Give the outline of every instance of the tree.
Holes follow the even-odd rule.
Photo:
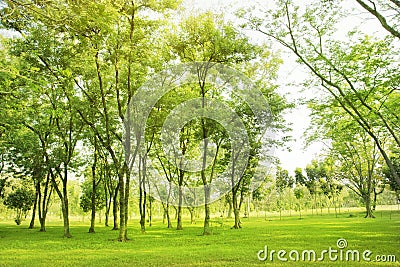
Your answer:
[[[376,145],[365,132],[358,133],[356,128],[354,128],[354,122],[350,121],[346,121],[345,115],[341,120],[336,120],[336,130],[329,131],[332,142],[331,152],[333,156],[333,159],[337,159],[340,162],[333,164],[340,167],[337,171],[338,177],[342,179],[347,186],[356,194],[361,197],[365,205],[366,211],[366,217],[373,217],[371,205],[371,197],[377,184],[374,182],[379,174],[378,171],[378,167],[382,159]],[[332,183],[330,190],[335,190],[341,188],[331,187],[335,185]]]
[[[294,191],[294,194],[298,202],[298,207],[300,219],[301,219],[301,208],[302,210],[301,200],[304,196],[304,189],[299,186],[300,187],[296,187]]]
[[[265,13],[265,17],[246,16],[251,13],[241,12],[240,15],[247,18],[251,27],[285,47],[295,55],[300,63],[307,67],[311,73],[313,78],[311,84],[323,89],[331,97],[331,102],[338,106],[348,114],[352,120],[356,122],[360,130],[366,132],[374,141],[384,160],[396,181],[400,184],[400,179],[386,150],[381,144],[383,143],[381,132],[386,132],[385,138],[389,138],[399,149],[400,145],[398,115],[400,107],[396,104],[399,100],[398,87],[399,74],[397,65],[399,54],[395,44],[393,36],[387,36],[381,39],[373,38],[351,31],[346,40],[337,41],[333,35],[338,19],[342,16],[343,7],[336,3],[322,1],[308,5],[305,9],[301,9],[291,1],[278,1],[276,8]],[[321,99],[316,99],[317,104]]]
[[[93,163],[90,169],[86,170],[86,180],[81,184],[82,190],[82,194],[80,198],[80,206],[85,213],[91,211],[91,225],[89,229],[89,233],[95,233],[95,221],[96,211],[103,209],[105,205],[106,205],[104,191],[98,190],[101,186],[103,175],[102,173],[105,169],[99,169],[98,162],[97,163],[98,157],[98,151],[94,151],[94,156]]]
[[[163,15],[169,10],[177,7],[178,1],[167,0],[154,2],[140,1],[129,2],[123,1],[82,1],[78,2],[62,1],[50,1],[43,3],[32,1],[6,1],[2,13],[4,18],[2,26],[18,31],[38,53],[32,53],[32,57],[41,63],[39,69],[46,73],[45,78],[52,81],[68,100],[65,106],[67,114],[77,115],[78,120],[73,119],[74,128],[79,132],[78,121],[90,129],[97,138],[100,144],[108,153],[118,180],[120,215],[120,224],[119,241],[127,240],[128,203],[130,192],[130,175],[123,156],[123,147],[122,132],[117,126],[122,124],[129,101],[144,80],[150,68],[157,68],[160,64],[153,60],[158,57],[156,46],[148,46],[158,42],[148,42],[158,36],[155,32],[160,25],[160,20],[149,15],[157,13]],[[61,168],[52,173],[53,185],[56,178],[61,178],[62,186],[66,185],[66,172],[75,139],[67,140],[71,135],[62,133],[59,129],[66,125],[54,123],[54,127],[59,128],[58,135],[65,150]],[[67,197],[63,189],[54,188],[63,201],[65,213],[67,215]],[[38,33],[44,34],[41,38],[36,37]],[[41,40],[37,45],[33,40]],[[85,61],[89,64],[80,64]],[[54,54],[58,56],[47,57]]]
[[[326,175],[326,171],[322,163],[316,160],[312,160],[312,162],[306,166],[306,170],[307,178],[304,185],[307,187],[313,197],[314,201],[313,208],[315,208],[317,214],[317,195],[321,196],[322,191],[320,189],[320,182]],[[322,207],[321,198],[320,200],[320,204],[321,216],[322,214]]]
[[[278,166],[276,173],[276,176],[275,185],[277,189],[279,196],[279,206],[278,204],[280,215],[280,221],[281,219],[281,215],[283,208],[283,202],[282,197],[284,189],[289,188],[291,190],[294,184],[294,179],[290,176],[288,171]],[[290,206],[289,209],[291,208]]]
[[[208,12],[197,16],[191,16],[181,23],[176,33],[171,36],[170,41],[170,45],[174,54],[179,58],[181,62],[199,62],[197,71],[198,75],[198,84],[195,89],[202,101],[202,109],[208,108],[207,98],[211,96],[220,97],[218,90],[207,82],[208,71],[217,63],[232,65],[247,61],[255,57],[256,49],[242,34],[230,24],[225,22],[220,16]],[[197,137],[202,143],[202,168],[200,172],[201,181],[204,188],[204,203],[205,215],[203,231],[203,235],[207,235],[211,234],[210,223],[210,186],[216,174],[218,162],[222,151],[221,147],[223,143],[227,141],[226,135],[218,129],[218,125],[214,122],[203,117],[197,123]],[[209,141],[213,140],[215,147],[215,152],[210,155],[210,146]],[[205,168],[209,157],[212,159],[211,168]]]
[[[5,198],[4,203],[9,209],[14,209],[16,212],[16,216],[15,221],[17,225],[20,225],[22,221],[23,217],[25,217],[27,212],[31,209],[35,199],[33,192],[24,188],[18,188],[13,192],[11,193]]]

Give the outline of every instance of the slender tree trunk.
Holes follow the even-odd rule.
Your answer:
[[[378,195],[375,188],[374,187],[374,192],[373,205],[372,210],[375,211],[376,210],[377,200],[377,195]]]
[[[191,224],[196,224],[195,217],[195,208],[193,207],[188,207],[189,213],[190,211]]]
[[[36,182],[35,191],[36,191],[35,194],[34,207],[33,205],[32,215],[29,227],[27,228],[32,229],[34,228],[35,221],[35,217],[37,208],[38,201],[40,201],[39,198],[39,191],[37,190],[40,190],[40,181],[38,181]]]
[[[319,200],[320,212],[321,217],[322,215],[323,206],[322,208],[322,202],[321,193],[319,196]]]
[[[228,201],[228,207],[229,205],[228,210],[227,218],[232,218],[232,210],[233,212],[232,202],[230,201]]]
[[[146,201],[147,195],[145,189],[145,169],[144,165],[146,160],[144,157],[139,156],[139,202],[140,220],[141,232],[145,234],[145,229],[146,209]]]
[[[333,202],[335,213],[335,217],[337,218],[338,217],[337,208],[335,197],[334,193],[332,197],[333,198]]]
[[[46,232],[46,225],[45,227],[47,214],[51,196],[53,191],[53,187],[50,187],[50,192],[49,190],[50,176],[50,172],[47,176],[44,190],[43,195],[43,201],[42,199],[41,188],[40,190],[40,185],[39,183],[39,188],[38,193],[39,191],[38,208],[38,213],[40,225],[40,232]]]
[[[166,216],[167,220],[167,228],[172,228],[172,225],[169,212],[169,203],[167,203],[164,211],[165,211]]]
[[[314,194],[314,206],[316,214],[317,216],[318,214],[317,199],[317,196],[315,192]]]
[[[72,236],[70,233],[69,214],[69,209],[68,194],[67,190],[66,175],[64,178],[63,194],[62,209],[63,213],[64,231],[64,237],[69,238],[73,237]]]
[[[129,240],[128,235],[128,230],[129,212],[129,204],[130,186],[130,170],[129,172],[128,167],[125,163],[125,178],[126,176],[125,183],[125,196],[124,201],[125,201],[124,205],[125,211],[125,222],[124,220],[125,227],[124,232],[125,230],[124,236],[125,234],[125,240]]]
[[[377,192],[376,187],[375,185],[373,191],[374,192],[373,207],[373,211],[377,210],[376,209],[377,201],[377,196],[383,193],[384,189],[384,188],[383,186],[379,192]]]
[[[124,175],[120,169],[118,174],[119,180],[119,196],[120,200],[119,203],[120,209],[119,207],[120,215],[119,213],[120,221],[120,225],[119,232],[118,241],[123,242],[127,241],[126,232],[126,225],[125,221],[126,217],[125,211],[126,213],[125,204],[125,188]]]
[[[118,194],[120,185],[119,182],[118,183],[115,189],[113,197],[113,229],[111,230],[119,230],[118,217],[118,207],[119,209],[118,200]]]
[[[91,201],[91,224],[89,229],[89,233],[95,233],[95,226],[96,208],[96,201],[95,197],[96,191],[96,182],[94,179],[93,181]]]
[[[68,201],[67,182],[68,172],[67,168],[67,164],[64,163],[65,167],[64,168],[64,175],[63,179],[61,176],[62,184],[62,191],[59,189],[57,184],[55,180],[55,175],[50,170],[52,177],[53,187],[54,187],[59,197],[61,202],[62,216],[63,220],[64,236],[66,238],[70,238],[73,236],[70,234],[69,223],[69,205]],[[59,170],[57,170],[58,175],[62,176],[61,175]]]
[[[182,188],[183,187],[179,186],[179,196],[177,212],[177,230],[183,230],[182,223],[182,205],[183,195]]]
[[[302,218],[301,211],[301,204],[299,201],[299,212],[300,220]]]
[[[149,200],[149,207],[148,209],[149,213],[148,211],[149,226],[152,226],[152,205],[153,201],[151,200]]]
[[[209,205],[210,199],[210,187],[207,185],[204,186],[205,200],[205,205],[204,203],[205,213],[204,224],[203,231],[203,235],[211,235],[212,233],[210,226],[210,203]]]
[[[96,192],[97,188],[96,179],[97,156],[97,143],[96,138],[95,136],[94,145],[95,146],[94,153],[94,159],[92,167],[92,185],[91,204],[91,224],[89,229],[89,233],[95,233],[95,227],[96,207]]]
[[[106,200],[105,218],[105,227],[108,227],[109,225],[109,215],[111,207],[111,195],[110,197],[106,197],[108,196],[107,191],[108,190],[105,190]]]
[[[231,193],[232,191],[232,201],[231,205],[233,209],[234,217],[234,226],[231,228],[237,229],[241,228],[240,215],[240,211],[238,203],[237,192],[239,184],[235,185],[234,183],[234,179],[232,176],[231,180],[232,186]]]
[[[279,192],[279,215],[281,221],[282,218],[282,192]]]
[[[139,200],[140,220],[141,232],[144,233],[145,233],[145,227],[146,209],[146,192],[141,187],[139,190],[140,195]]]

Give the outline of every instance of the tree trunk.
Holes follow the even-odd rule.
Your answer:
[[[301,211],[301,204],[299,202],[299,212],[300,220],[302,218]]]
[[[95,233],[95,219],[96,213],[95,192],[92,192],[92,196],[91,219],[91,224],[89,229],[89,233]],[[95,185],[93,186],[93,190],[95,190]],[[95,183],[95,181],[93,182]]]
[[[231,228],[236,229],[237,229],[241,228],[240,215],[240,210],[238,202],[237,194],[238,186],[239,186],[238,184],[236,185],[234,184],[234,180],[232,177],[231,181],[232,185],[231,193],[232,191],[232,203],[229,205],[232,206],[234,214],[234,226]]]
[[[33,207],[31,220],[28,229],[32,229],[34,228],[35,218],[37,208],[37,204],[39,200],[39,191],[37,190],[40,190],[40,181],[37,181],[35,188],[36,189],[35,196],[34,205]]]
[[[373,205],[372,210],[375,211],[376,210],[377,200],[377,195],[378,195],[375,188],[374,187],[374,192]]]
[[[203,230],[203,235],[211,235],[212,233],[210,226],[210,203],[209,205],[210,197],[210,189],[208,185],[205,185],[204,187],[205,199],[205,203],[204,205],[205,211],[204,225]]]
[[[152,224],[152,206],[153,200],[150,198],[149,197],[148,204],[149,202],[148,209],[148,219],[149,225],[151,228]]]
[[[228,205],[229,207],[228,211],[227,218],[232,218],[232,213],[233,209],[232,206],[232,202],[230,201],[228,201]]]
[[[141,189],[143,188],[141,186],[139,190],[140,191],[139,204],[140,216],[140,220],[141,232],[144,233],[145,233],[145,226],[146,208],[146,194],[145,190]]]
[[[118,201],[118,194],[120,185],[119,182],[118,183],[115,189],[113,197],[113,226],[112,230],[119,230],[118,219],[118,206],[119,208]]]
[[[177,230],[183,230],[182,223],[182,201],[183,195],[182,188],[180,185],[179,190],[179,196],[177,212]]]
[[[375,218],[375,217],[372,212],[371,205],[371,199],[369,194],[364,194],[364,196],[363,196],[365,204],[366,212],[365,218]]]
[[[97,155],[97,146],[95,141],[94,161],[92,167],[92,185],[91,204],[91,224],[89,229],[89,233],[95,233],[95,225],[96,207],[96,188],[97,190],[96,181],[96,175]]]
[[[279,195],[279,215],[281,221],[282,218],[282,193],[280,190]]]
[[[189,213],[190,211],[191,224],[196,224],[195,217],[195,208],[193,207],[188,207]]]
[[[335,197],[335,193],[333,193],[332,196],[332,202],[334,206],[335,214],[336,219],[338,216],[337,211],[337,207]]]
[[[172,225],[169,212],[169,203],[167,203],[165,207],[165,210],[164,210],[167,220],[167,228],[172,228]]]
[[[68,198],[67,185],[67,181],[68,173],[67,164],[65,164],[64,171],[64,178],[62,178],[59,170],[57,170],[58,176],[59,174],[62,181],[62,193],[61,191],[58,187],[58,186],[55,180],[55,174],[50,170],[52,178],[53,187],[54,187],[59,197],[61,202],[62,216],[63,220],[64,236],[66,238],[70,238],[73,236],[70,234],[69,223],[69,207]]]
[[[112,196],[108,194],[107,185],[106,187],[106,182],[104,179],[104,184],[105,202],[105,220],[104,224],[106,228],[107,227],[109,226],[109,215],[111,207],[111,202]]]
[[[46,217],[45,216],[41,218],[39,218],[40,226],[40,232],[46,232],[45,221],[46,221]]]
[[[126,213],[125,204],[125,189],[124,174],[123,174],[120,169],[118,174],[119,180],[119,190],[120,202],[119,200],[120,207],[119,212],[120,210],[120,225],[119,232],[118,241],[123,242],[127,241],[126,232],[126,227],[125,218],[126,220],[125,211]]]
[[[146,161],[145,157],[139,156],[139,202],[140,220],[141,232],[145,234],[145,228],[146,208],[146,201],[147,195],[145,189],[145,177],[146,173],[145,172],[145,167]]]
[[[236,210],[234,207],[234,224],[233,228],[236,229],[240,229],[241,227],[240,214],[240,210],[236,208]]]
[[[107,227],[109,226],[109,218],[110,206],[107,202],[105,213],[105,220],[104,224],[106,228]]]
[[[124,203],[125,213],[124,228],[125,234],[124,232],[125,238],[125,240],[129,240],[127,232],[128,232],[129,210],[129,204],[130,186],[130,173],[128,169],[128,167],[125,161],[125,171],[124,171],[126,179],[125,180],[125,190]]]
[[[377,192],[376,187],[375,185],[373,191],[374,193],[373,206],[372,210],[374,211],[376,210],[377,200],[377,196],[383,193],[384,189],[384,188],[383,186],[379,192]]]
[[[68,199],[66,195],[63,197],[62,204],[62,212],[63,218],[64,236],[66,238],[70,238],[73,236],[70,234],[69,223],[69,216],[68,203]]]
[[[38,186],[38,193],[39,191],[38,199],[38,214],[40,225],[40,232],[46,232],[46,228],[45,226],[48,208],[49,206],[51,196],[53,191],[53,187],[50,187],[50,192],[49,190],[50,176],[50,172],[47,176],[44,190],[43,195],[43,201],[40,187],[40,183]]]

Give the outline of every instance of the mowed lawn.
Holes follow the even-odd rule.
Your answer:
[[[335,219],[334,214],[306,216],[300,219],[296,216],[284,217],[279,221],[279,217],[243,219],[243,228],[239,230],[229,229],[233,222],[217,218],[213,220],[213,236],[201,236],[201,220],[194,226],[185,221],[183,232],[167,228],[160,221],[156,221],[152,227],[148,227],[146,235],[139,232],[139,224],[133,221],[129,230],[131,241],[124,243],[115,241],[118,233],[100,225],[96,229],[95,235],[87,233],[88,225],[77,222],[71,222],[72,239],[63,239],[61,223],[49,223],[46,233],[39,233],[38,229],[28,230],[26,225],[17,226],[7,222],[0,223],[0,266],[7,266],[265,266],[400,266],[400,211],[385,211],[376,213],[377,219],[364,219],[361,213],[356,213],[354,217],[344,213]],[[278,260],[275,253],[272,260],[260,261],[257,256],[258,251],[268,245],[268,250],[284,250],[288,253],[292,250],[302,251],[307,250],[315,250],[319,258],[321,250],[338,249],[336,243],[339,238],[345,238],[348,246],[342,250],[371,251],[371,262],[359,261],[331,261],[327,254],[324,261],[301,261],[291,261],[283,262]],[[376,255],[395,255],[398,261],[384,263],[375,261]]]

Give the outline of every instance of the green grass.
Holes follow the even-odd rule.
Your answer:
[[[160,222],[156,221],[152,227],[147,227],[147,234],[140,234],[138,223],[132,221],[129,231],[130,241],[123,243],[115,241],[117,233],[102,226],[97,226],[95,235],[87,233],[88,225],[81,222],[71,222],[72,239],[62,239],[62,229],[60,222],[49,223],[46,233],[40,233],[37,229],[31,230],[26,229],[26,225],[17,226],[9,222],[0,222],[0,266],[266,266],[380,266],[400,266],[400,212],[383,211],[374,219],[364,219],[361,213],[356,213],[354,218],[345,213],[337,218],[332,215],[308,215],[301,220],[296,216],[279,218],[275,216],[267,220],[260,218],[243,219],[243,228],[239,230],[231,230],[232,221],[221,222],[219,218],[213,221],[213,236],[201,236],[201,226],[200,219],[197,225],[190,225],[185,221],[183,232],[167,228]],[[345,238],[348,243],[347,249],[363,251],[369,248],[373,253],[370,259],[375,259],[375,255],[396,255],[397,263],[357,262],[329,261],[327,256],[324,262],[289,262],[281,262],[275,257],[272,264],[269,260],[262,262],[257,259],[257,252],[267,245],[269,249],[280,250],[314,250],[318,253],[324,249],[336,248],[336,241],[340,238]]]

